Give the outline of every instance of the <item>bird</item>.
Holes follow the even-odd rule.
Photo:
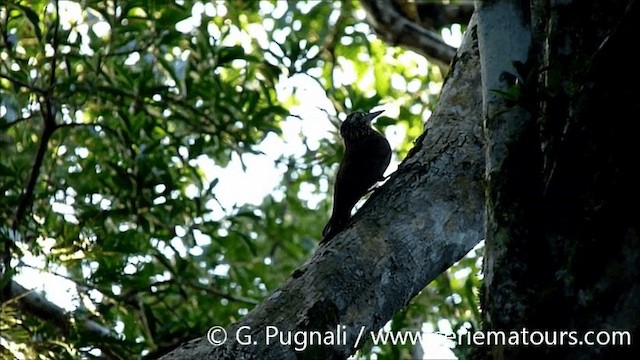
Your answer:
[[[338,170],[334,186],[334,196],[332,214],[322,233],[323,239],[321,243],[328,241],[341,231],[345,229],[348,223],[352,209],[361,197],[365,195],[376,182],[384,179],[383,175],[390,162],[392,152],[389,143],[385,137],[371,126],[371,121],[385,110],[373,112],[356,111],[348,115],[345,121],[341,124],[340,133],[344,143],[345,151]]]

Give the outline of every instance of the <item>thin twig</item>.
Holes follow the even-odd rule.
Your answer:
[[[42,95],[46,94],[46,90],[38,87],[34,85],[29,84],[1,73],[0,72],[0,77],[20,86],[26,88],[31,91]]]

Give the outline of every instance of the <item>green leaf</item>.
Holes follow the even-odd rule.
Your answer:
[[[240,46],[234,46],[232,47],[223,47],[219,49],[217,58],[218,60],[218,65],[224,65],[232,61],[237,59],[241,59],[246,60],[244,49]]]
[[[18,7],[23,11],[25,15],[31,23],[35,32],[36,36],[36,38],[40,41],[42,38],[42,33],[40,27],[40,19],[37,13],[30,8],[19,4],[14,4]]]

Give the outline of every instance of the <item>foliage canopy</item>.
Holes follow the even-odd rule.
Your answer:
[[[74,322],[47,321],[19,305],[19,298],[3,299],[0,344],[4,355],[29,358],[132,357],[161,352],[191,338],[203,335],[210,326],[233,323],[273,290],[313,252],[329,211],[328,190],[342,151],[335,129],[348,112],[383,105],[389,117],[382,117],[376,125],[396,140],[397,159],[402,159],[421,130],[442,80],[439,70],[414,53],[390,47],[372,35],[357,2],[230,2],[226,3],[123,1],[66,1],[0,1],[0,194],[0,241],[3,259],[2,288],[15,281],[28,288],[44,288],[46,297],[70,310]],[[419,328],[422,323],[449,319],[455,328],[476,321],[477,256],[469,256],[434,283],[391,323],[393,328]],[[276,188],[253,203],[232,201],[238,194],[253,190],[247,181],[221,193],[222,182],[234,181],[226,167],[247,168],[256,161],[273,162],[273,171],[251,179],[255,184],[275,177]],[[111,333],[101,337],[81,324],[90,319]],[[377,353],[393,358],[407,349],[375,349]],[[310,97],[319,88],[325,100]]]

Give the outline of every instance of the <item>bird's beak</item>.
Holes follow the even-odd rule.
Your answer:
[[[384,110],[379,110],[381,111],[371,112],[366,115],[366,119],[370,122],[371,121],[378,116],[384,112]]]

